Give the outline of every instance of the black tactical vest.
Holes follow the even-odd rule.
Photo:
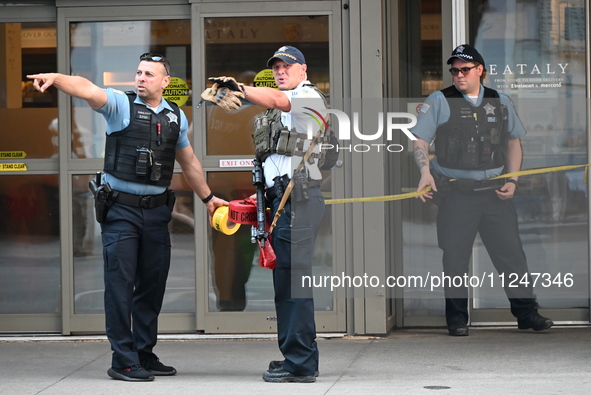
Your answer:
[[[176,144],[180,134],[180,110],[176,104],[168,101],[174,111],[164,109],[158,115],[143,105],[134,103],[136,92],[126,92],[130,105],[130,124],[124,129],[106,136],[104,171],[118,178],[128,181],[144,184],[169,187],[173,175],[176,149]],[[146,167],[141,168],[145,157],[148,157],[148,162]],[[153,176],[158,172],[158,177]]]
[[[255,120],[255,129],[253,135],[256,158],[262,162],[270,155],[275,153],[288,156],[305,156],[304,145],[304,141],[308,138],[307,133],[299,133],[294,127],[290,132],[282,123],[281,119],[282,111],[278,109],[268,109],[266,112],[258,115]],[[339,142],[331,128],[332,123],[330,113],[326,120],[325,130],[319,138],[316,144],[321,144],[321,148],[319,153],[312,153],[307,161],[312,164],[314,159],[318,159],[318,166],[320,170],[329,170],[336,164],[339,154]],[[326,109],[330,108],[325,94],[312,84],[306,84],[305,86],[312,87],[319,95],[323,99]]]
[[[467,170],[486,170],[504,166],[508,139],[507,122],[507,107],[502,105],[497,91],[484,87],[484,95],[481,105],[477,107],[472,106],[453,85],[442,90],[450,108],[450,119],[436,130],[435,151],[438,163],[442,166],[447,168]]]

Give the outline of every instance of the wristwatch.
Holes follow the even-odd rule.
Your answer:
[[[516,186],[516,190],[519,185],[517,180],[511,179],[507,179],[506,182],[508,183],[512,183]]]

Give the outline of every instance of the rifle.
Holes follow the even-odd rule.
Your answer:
[[[251,229],[251,239],[253,243],[258,241],[259,247],[259,266],[270,269],[274,269],[276,265],[276,255],[270,242],[270,232],[267,232],[267,221],[265,199],[265,187],[262,163],[258,159],[254,159],[253,163],[254,167],[252,171],[252,182],[256,187],[257,226],[253,225]]]
[[[265,195],[265,187],[262,163],[258,159],[254,159],[253,162],[254,167],[252,171],[252,183],[256,188],[257,223],[256,228],[253,224],[252,233],[253,243],[255,240],[260,242],[262,248],[265,248],[265,244],[266,240],[269,235],[266,230],[266,218]]]

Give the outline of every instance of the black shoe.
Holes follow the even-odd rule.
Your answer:
[[[282,368],[278,369],[268,370],[263,374],[263,380],[267,382],[282,383],[292,382],[297,383],[312,383],[316,381],[316,377],[312,376],[296,376],[286,371]]]
[[[550,319],[542,316],[536,312],[531,319],[518,319],[518,328],[522,330],[532,329],[535,331],[541,331],[549,328],[554,325],[553,321]]]
[[[152,354],[152,355],[142,358],[141,358],[140,362],[142,367],[156,376],[171,376],[176,374],[177,372],[175,368],[162,364],[156,356]]]
[[[469,336],[469,330],[466,324],[461,322],[457,323],[453,323],[448,326],[448,331],[450,336]]]
[[[269,370],[273,370],[282,369],[284,361],[280,361],[274,360],[269,363],[269,367],[268,368]]]
[[[140,381],[152,381],[155,379],[154,375],[150,372],[146,370],[139,365],[134,365],[127,368],[117,368],[111,367],[107,372],[109,376],[116,380],[133,381],[139,382]]]
[[[268,369],[271,370],[275,370],[282,369],[284,361],[270,361]],[[316,370],[314,376],[314,377],[318,377],[319,376],[319,372],[320,371]]]

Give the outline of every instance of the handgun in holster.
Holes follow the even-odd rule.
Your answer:
[[[110,197],[112,190],[108,183],[104,184],[101,183],[102,174],[98,171],[95,178],[89,182],[89,188],[94,197],[95,201],[94,205],[95,207],[95,213],[96,219],[98,223],[105,223],[107,214],[109,208],[111,204]]]
[[[176,200],[176,196],[174,191],[169,189],[168,191],[167,189],[167,202],[166,204],[169,209],[171,212],[173,211]]]

